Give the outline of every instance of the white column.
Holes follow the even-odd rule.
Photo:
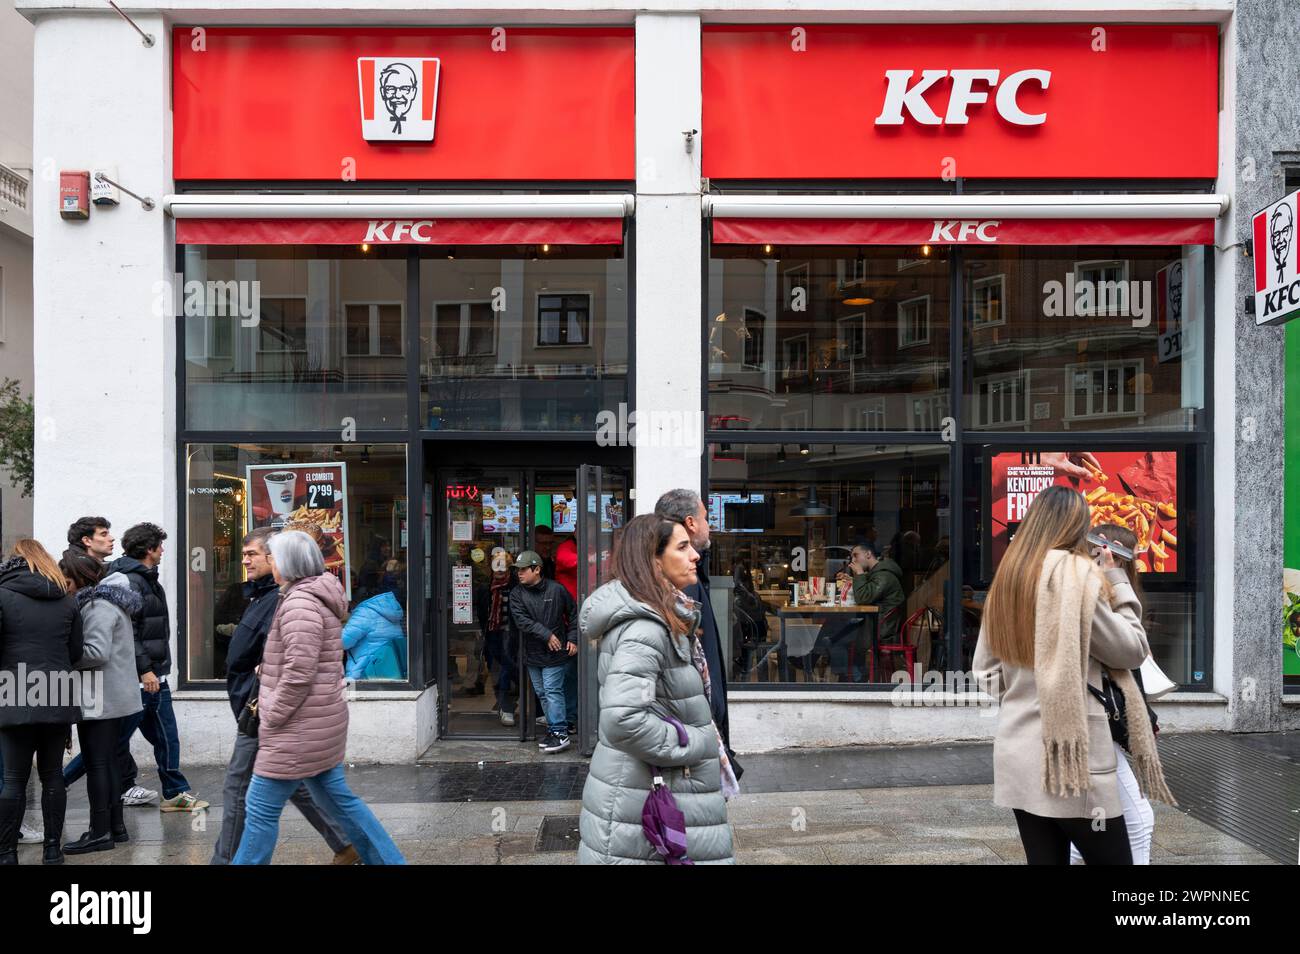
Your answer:
[[[175,332],[169,317],[174,260],[173,232],[158,204],[149,212],[124,192],[119,207],[93,207],[88,221],[63,221],[58,212],[58,171],[114,166],[122,185],[157,202],[172,189],[168,32],[161,16],[134,12],[133,19],[157,41],[148,49],[128,23],[108,12],[55,14],[40,18],[35,29],[35,60],[33,224],[34,228],[35,534],[55,556],[65,548],[68,523],[83,515],[107,516],[117,537],[131,524],[147,520],[164,526],[171,536],[160,574],[175,616],[177,572],[183,555],[176,553]]]
[[[636,215],[635,408],[637,415],[634,479],[637,513],[648,513],[661,493],[678,486],[699,488],[703,397],[701,393],[701,269],[700,162],[703,140],[697,133],[690,153],[683,130],[701,130],[700,18],[696,15],[641,14],[636,17],[636,146],[637,152]]]

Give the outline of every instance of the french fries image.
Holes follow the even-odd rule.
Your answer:
[[[1166,529],[1162,528],[1161,531],[1161,537],[1162,541],[1170,546],[1177,547],[1177,538],[1175,534]]]
[[[1164,572],[1164,562],[1160,560],[1154,560],[1154,571],[1158,573]]]
[[[1176,519],[1177,515],[1176,507],[1169,503],[1158,503],[1157,508],[1162,515],[1171,519]]]
[[[1087,494],[1085,498],[1090,505],[1095,504],[1107,491],[1104,486],[1099,486]]]
[[[1149,572],[1148,568],[1144,560],[1139,559],[1134,562],[1138,573],[1144,573]]]
[[[1152,541],[1150,544],[1150,551],[1158,561],[1162,561],[1169,555],[1160,542],[1156,541]]]

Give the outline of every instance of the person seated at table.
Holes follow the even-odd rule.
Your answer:
[[[896,638],[900,627],[904,594],[902,583],[902,570],[894,560],[887,556],[882,557],[871,544],[860,544],[853,546],[850,565],[854,603],[858,605],[874,605],[879,607],[877,618],[877,643],[890,642]]]

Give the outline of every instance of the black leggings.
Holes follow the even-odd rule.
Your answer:
[[[78,736],[87,773],[87,793],[90,805],[90,831],[96,837],[124,830],[121,794],[121,772],[117,753],[122,722],[121,718],[78,722]]]
[[[1070,843],[1077,845],[1086,865],[1133,865],[1131,849],[1124,817],[1107,818],[1103,829],[1094,831],[1092,818],[1049,818],[1014,809],[1014,812],[1029,865],[1070,865]]]
[[[45,838],[48,843],[61,842],[66,806],[66,795],[62,772],[62,758],[70,726],[57,724],[38,724],[0,728],[0,751],[3,755],[4,767],[3,787],[0,791],[0,853],[15,850],[25,803],[25,789],[30,775],[32,760],[35,754],[42,787],[41,801]]]

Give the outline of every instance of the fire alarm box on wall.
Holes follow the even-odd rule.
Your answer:
[[[90,200],[89,171],[60,171],[60,215],[66,219],[87,219],[89,215]]]

